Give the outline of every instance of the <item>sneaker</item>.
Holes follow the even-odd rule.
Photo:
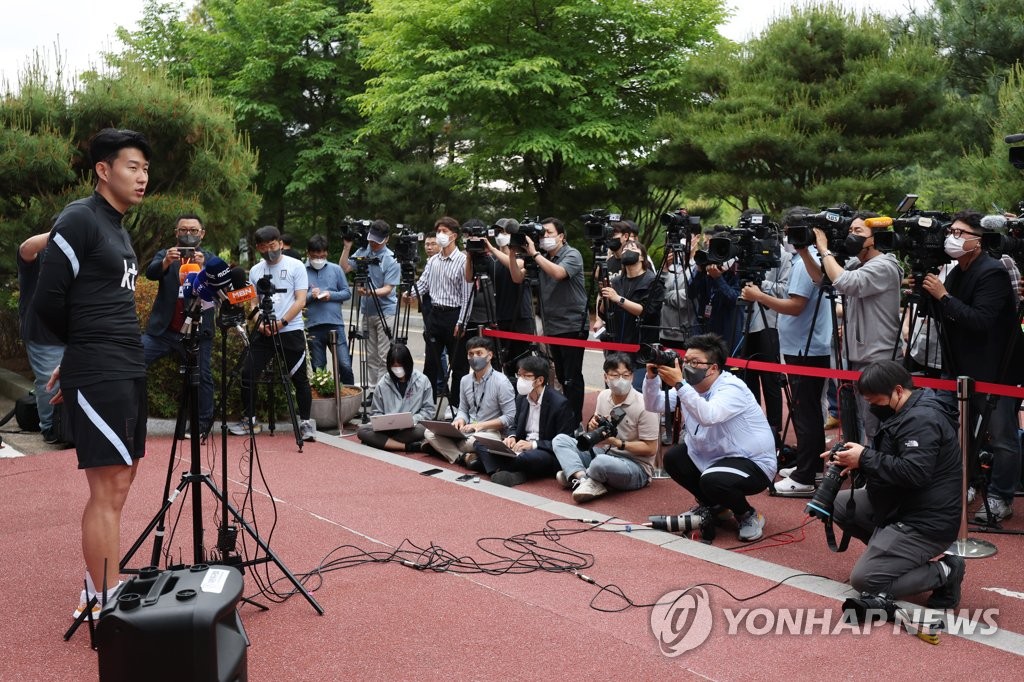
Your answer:
[[[501,470],[494,473],[491,477],[491,482],[508,487],[514,487],[526,482],[527,478],[526,474],[521,472]]]
[[[987,498],[990,514],[986,514],[986,509],[984,505],[979,508],[975,513],[974,522],[979,524],[988,525],[994,525],[1004,520],[1009,518],[1013,515],[1012,504],[1005,502],[1000,498],[990,496]]]
[[[580,479],[572,494],[573,500],[577,503],[587,502],[603,495],[607,493],[607,489],[604,485],[589,477]]]
[[[721,505],[715,505],[709,508],[703,507],[698,504],[689,513],[697,513],[707,508],[714,517],[716,526],[724,526],[734,521],[735,516],[732,510]]]
[[[775,493],[782,496],[810,496],[814,494],[815,486],[810,484],[804,484],[794,481],[789,476],[774,484]]]
[[[556,480],[564,489],[574,489],[580,485],[581,477],[567,478],[563,470],[559,470],[556,474]]]
[[[739,526],[738,535],[740,540],[748,542],[756,540],[762,537],[766,521],[764,515],[754,510],[752,510],[739,519]]]
[[[47,429],[42,431],[44,443],[49,444],[58,444],[62,441],[52,429]]]
[[[929,609],[956,609],[960,603],[962,583],[965,575],[966,563],[963,558],[951,555],[945,555],[939,560],[949,569],[949,573],[944,584],[933,591],[926,604]]]
[[[252,434],[256,434],[262,432],[262,426],[254,419],[250,420],[243,417],[240,421],[229,426],[229,431],[232,435],[241,436],[246,436]]]
[[[966,493],[967,501],[968,506],[973,503],[976,496],[976,492],[974,486],[969,486]]]
[[[299,432],[301,440],[310,442],[315,440],[315,435],[316,431],[315,422],[311,419],[299,421]]]
[[[783,479],[790,477],[797,467],[794,466],[783,468],[778,470],[778,476]]]
[[[85,612],[88,604],[88,597],[86,591],[83,589],[80,596],[80,602],[72,614],[72,618],[76,620]],[[97,599],[92,608],[92,617],[94,620],[98,619],[102,608],[99,600]]]
[[[829,415],[824,424],[824,429],[829,430],[837,428],[840,424],[839,420],[836,416]]]

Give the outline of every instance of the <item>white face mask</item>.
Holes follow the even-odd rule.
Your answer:
[[[505,247],[509,245],[511,239],[511,235],[507,234],[496,234],[495,237],[495,242],[498,247]]]
[[[555,249],[557,242],[556,238],[552,237],[545,237],[540,240],[540,248],[545,251],[551,251]]]
[[[309,262],[310,266],[314,269],[319,270],[326,266],[327,261],[326,259],[310,259]]]
[[[440,249],[445,249],[450,243],[450,238],[447,234],[443,233],[439,233],[436,237],[436,241]]]
[[[627,395],[630,391],[632,384],[630,380],[621,378],[619,379],[615,379],[609,382],[609,387],[615,396],[622,396]]]
[[[966,240],[964,237],[957,238],[949,235],[945,238],[944,245],[944,250],[946,254],[955,259],[960,258],[970,252],[963,248],[965,244]]]
[[[404,367],[399,366],[395,367],[391,367],[391,372],[396,378],[400,380],[405,377],[405,372]]]
[[[789,243],[788,238],[784,238],[783,243],[785,251],[790,254],[796,254],[797,250]]]
[[[518,377],[516,386],[517,392],[520,395],[527,396],[533,389],[533,379],[529,379],[524,377]]]

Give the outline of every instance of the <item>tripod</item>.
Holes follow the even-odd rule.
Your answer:
[[[369,298],[372,302],[376,318],[389,342],[394,342],[394,337],[383,310],[379,297],[374,294],[375,287],[369,274],[369,265],[380,265],[380,257],[369,258],[356,258],[356,272],[353,285],[357,289],[370,287],[370,294],[351,297],[349,320],[349,338],[352,344],[351,355],[354,359],[358,355],[359,360],[358,364],[359,384],[362,396],[360,405],[361,423],[369,423],[368,410],[372,401],[372,388],[368,383],[368,352],[378,353],[377,348],[371,348],[369,343],[370,337],[369,320],[359,318],[362,311],[362,299]],[[357,353],[356,345],[361,345],[362,353]],[[398,309],[396,309],[396,322],[398,318]]]

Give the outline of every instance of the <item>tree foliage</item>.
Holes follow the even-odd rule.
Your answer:
[[[843,200],[854,205],[890,206],[906,188],[899,185],[898,170],[915,163],[931,164],[960,149],[958,140],[947,133],[961,108],[944,87],[945,68],[929,41],[909,37],[892,38],[880,16],[854,16],[827,5],[802,9],[773,22],[761,36],[742,47],[725,48],[691,59],[688,72],[700,94],[685,112],[662,122],[660,132],[671,141],[661,150],[661,160],[683,173],[688,191],[725,200],[739,210],[755,205],[777,212],[789,204],[832,205]]]

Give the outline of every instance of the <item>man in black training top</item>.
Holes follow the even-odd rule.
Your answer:
[[[79,468],[85,470],[90,493],[82,518],[82,541],[88,591],[84,592],[76,616],[86,608],[87,599],[97,596],[105,583],[115,586],[108,590],[108,599],[118,584],[121,511],[145,448],[147,410],[146,375],[135,305],[135,288],[139,267],[128,233],[121,226],[122,216],[129,208],[141,202],[148,184],[150,147],[143,135],[129,130],[104,129],[91,140],[89,154],[98,181],[93,196],[70,203],[58,217],[42,259],[37,289],[32,306],[43,323],[67,346],[61,364],[53,373],[51,385],[59,379],[62,386],[56,398],[66,404],[66,417],[76,446]]]

